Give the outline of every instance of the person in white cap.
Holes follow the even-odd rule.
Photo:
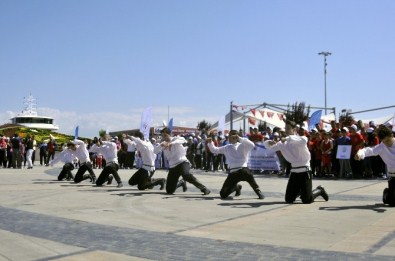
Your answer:
[[[178,187],[182,186],[184,193],[187,189],[186,181],[192,184],[199,189],[200,189],[203,195],[208,195],[211,191],[198,180],[194,175],[190,173],[191,164],[186,157],[186,151],[183,145],[187,141],[182,137],[171,137],[171,132],[169,128],[166,127],[160,131],[163,137],[163,142],[159,143],[161,145],[154,148],[154,153],[159,153],[157,152],[163,151],[165,157],[169,162],[169,170],[166,182],[166,192],[169,194],[173,194]],[[181,175],[183,179],[178,181]]]
[[[387,166],[388,184],[388,188],[385,188],[383,192],[383,203],[388,204],[393,208],[395,205],[395,139],[391,129],[383,125],[380,125],[377,130],[378,136],[381,141],[381,143],[373,147],[370,147],[359,149],[355,156],[355,160],[361,160],[367,157],[375,156],[379,155]]]
[[[144,140],[144,136],[142,132],[138,131],[135,136],[123,135],[123,141],[129,146],[135,146],[137,150],[140,153],[143,164],[132,176],[129,180],[129,185],[132,186],[137,185],[139,190],[144,190],[148,188],[151,188],[157,185],[160,185],[160,190],[163,190],[165,185],[166,180],[163,178],[155,179],[151,178],[155,171],[155,163],[156,155],[154,152],[154,148],[153,144],[149,141]]]
[[[259,186],[256,182],[252,172],[247,166],[248,161],[248,157],[251,151],[255,146],[254,142],[247,138],[239,137],[237,130],[231,130],[229,133],[229,144],[219,147],[215,146],[212,141],[212,138],[207,138],[206,142],[211,152],[215,154],[224,154],[226,158],[229,170],[229,174],[224,182],[222,187],[220,193],[221,198],[227,198],[231,193],[235,192],[235,196],[239,196],[241,192],[242,186],[238,183],[241,181],[247,181],[254,191],[258,196],[259,199],[264,199],[264,196],[261,191]]]
[[[275,143],[274,141],[268,141],[267,145],[268,150],[281,151],[286,160],[291,163],[292,168],[290,173],[285,195],[285,201],[288,203],[293,203],[299,195],[304,204],[311,204],[317,196],[322,196],[327,202],[330,198],[322,186],[318,186],[316,189],[312,190],[312,174],[310,171],[310,152],[307,146],[308,141],[306,136],[301,136],[297,135],[295,122],[288,120],[286,121],[285,130],[287,136],[284,142]]]

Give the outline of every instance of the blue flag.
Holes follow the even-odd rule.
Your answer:
[[[78,125],[75,129],[75,136],[74,134],[76,140],[77,138],[78,140],[79,132],[79,127]]]
[[[320,123],[321,120],[322,110],[317,110],[319,111],[316,111],[310,116],[308,130],[309,128],[309,132],[310,131],[315,128],[315,125]]]
[[[171,133],[173,129],[173,118],[172,118],[169,120],[168,127]]]

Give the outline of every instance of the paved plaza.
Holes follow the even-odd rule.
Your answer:
[[[298,201],[292,205],[283,203],[287,179],[272,175],[257,174],[256,178],[266,198],[260,201],[247,183],[242,182],[243,189],[240,197],[224,200],[220,199],[219,191],[226,176],[223,172],[214,172],[193,171],[196,177],[213,192],[203,197],[198,189],[189,184],[187,192],[178,189],[174,195],[168,195],[156,187],[152,190],[138,191],[136,187],[128,186],[127,181],[136,170],[119,170],[124,188],[117,189],[115,184],[97,187],[86,181],[78,184],[68,181],[56,181],[62,165],[52,167],[36,166],[32,169],[0,169],[0,260],[211,260],[395,260],[395,209],[382,205],[382,190],[387,186],[387,180],[345,180],[313,179],[313,186],[321,185],[325,187],[330,197],[328,203],[320,197],[313,204],[305,205]],[[155,177],[166,177],[166,170],[157,170]],[[101,172],[95,169],[97,175]]]

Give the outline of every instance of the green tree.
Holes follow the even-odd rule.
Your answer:
[[[208,123],[208,122],[204,120],[200,122],[198,122],[197,127],[198,130],[203,132],[204,131],[208,132],[207,131],[212,127],[212,124]]]
[[[99,137],[104,137],[106,133],[106,130],[102,129],[100,130],[99,131]]]
[[[305,121],[308,119],[310,112],[310,106],[306,106],[304,102],[299,102],[301,103],[295,102],[292,106],[288,105],[287,111],[285,113],[286,119],[289,120],[293,121],[297,124],[302,125],[304,121]]]

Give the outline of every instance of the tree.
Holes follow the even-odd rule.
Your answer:
[[[198,122],[197,127],[198,130],[203,132],[203,131],[207,132],[211,127],[213,125],[209,123],[204,120],[200,122]]]
[[[104,137],[106,133],[106,130],[102,129],[100,130],[99,131],[99,137]]]
[[[353,116],[347,113],[340,115],[339,120],[339,124],[340,122],[341,126],[351,126],[355,121]]]
[[[301,126],[302,126],[304,121],[305,121],[309,118],[310,110],[310,106],[306,107],[304,102],[299,102],[301,103],[295,102],[296,103],[291,106],[289,104],[287,110],[285,113],[286,119],[289,120],[293,121]]]

